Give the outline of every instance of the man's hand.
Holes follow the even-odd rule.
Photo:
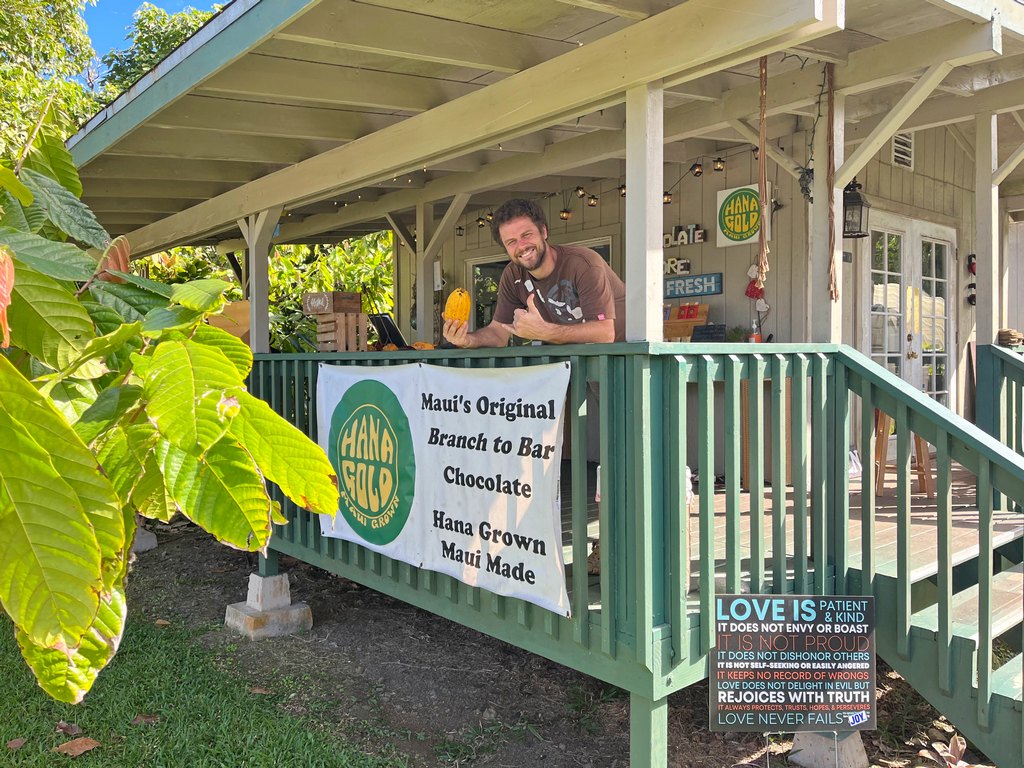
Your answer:
[[[532,340],[549,340],[551,323],[547,322],[541,315],[535,304],[535,294],[531,293],[527,298],[527,309],[516,309],[514,313],[513,322],[505,327],[512,333],[520,338]]]
[[[471,346],[471,342],[468,331],[468,322],[464,322],[456,319],[446,319],[442,331],[444,338],[450,343],[459,348],[467,348]]]

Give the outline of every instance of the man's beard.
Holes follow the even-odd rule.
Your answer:
[[[529,266],[522,261],[522,254],[531,249],[523,249],[516,254],[516,261],[527,270],[532,272],[539,268],[545,261],[547,254],[547,244],[543,241],[533,248],[535,261]]]

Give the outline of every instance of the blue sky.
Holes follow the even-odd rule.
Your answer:
[[[143,4],[144,0],[98,0],[95,6],[86,5],[84,15],[93,47],[99,58],[114,48],[121,49],[129,47],[126,39],[127,29],[131,26],[133,13]],[[212,8],[214,1],[195,0],[191,2],[184,0],[151,0],[152,4],[165,10],[169,13],[176,13],[187,7],[192,7],[207,10]],[[225,4],[224,0],[220,0],[221,4]]]

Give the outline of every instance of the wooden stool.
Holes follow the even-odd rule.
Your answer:
[[[891,416],[876,409],[875,414],[876,427],[875,434],[875,464],[877,468],[876,479],[876,494],[882,494],[886,474],[888,470],[888,439],[892,420]],[[936,494],[931,470],[929,446],[920,436],[914,434],[914,450],[916,470],[918,485],[918,491],[925,494],[929,498],[934,498]]]

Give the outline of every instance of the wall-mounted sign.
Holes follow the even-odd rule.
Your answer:
[[[760,200],[756,184],[724,190],[717,192],[717,214],[716,218],[717,232],[717,247],[724,247],[756,243],[762,221]],[[766,237],[771,239],[770,220],[764,220]],[[771,198],[771,183],[766,190],[769,201]]]
[[[664,299],[686,298],[722,294],[722,273],[707,273],[709,274],[689,275],[664,279]]]
[[[716,597],[716,648],[712,650],[709,683],[710,728],[714,731],[842,731],[876,729],[875,693],[874,598],[833,596],[721,595]]]
[[[665,233],[663,236],[663,246],[666,248],[681,245],[688,245],[706,242],[706,230],[701,228],[699,224],[691,224],[689,225],[678,225],[674,227],[671,233]]]
[[[664,260],[664,275],[689,275],[691,271],[691,261],[688,259],[675,257],[671,257]]]

